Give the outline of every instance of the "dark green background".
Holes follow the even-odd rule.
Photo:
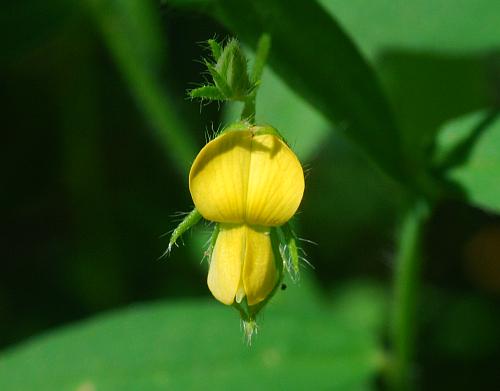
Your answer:
[[[158,259],[168,244],[167,233],[176,225],[176,212],[190,210],[192,204],[186,182],[188,173],[179,169],[168,149],[161,145],[106,45],[91,7],[77,2],[29,0],[2,5],[0,31],[2,39],[0,104],[2,108],[1,198],[0,347],[8,348],[34,335],[112,309],[153,300],[175,303],[179,298],[208,297],[202,243],[210,228],[202,223],[168,259]],[[400,212],[404,205],[404,193],[400,186],[380,172],[364,154],[317,112],[314,101],[290,91],[276,75],[266,74],[256,116],[275,125],[298,151],[307,169],[306,192],[297,220],[299,235],[316,243],[303,242],[308,259],[314,267],[303,270],[326,298],[338,286],[355,281],[368,281],[389,295]],[[435,24],[462,26],[465,17],[451,4],[437,5],[425,20],[425,1],[416,10],[355,2],[326,2],[322,4],[334,14],[375,68],[402,129],[406,155],[421,148],[446,120],[497,104],[500,93],[499,38],[482,26],[481,12],[472,15],[469,30],[455,31],[463,45],[458,51],[445,33],[438,39],[427,29]],[[492,389],[499,385],[500,339],[500,217],[453,199],[440,201],[426,232],[426,254],[418,316],[419,326],[415,380],[424,389]],[[215,103],[205,107],[186,98],[186,89],[205,81],[204,68],[199,59],[209,54],[201,43],[209,38],[233,36],[233,32],[196,6],[186,8],[167,3],[153,7],[161,21],[162,46],[166,56],[158,86],[170,95],[170,105],[199,149],[205,143],[205,135],[232,116]],[[398,22],[412,25],[416,35],[402,33]],[[317,48],[318,58],[300,58],[305,63],[321,62],[321,48]],[[410,160],[424,160],[423,153],[414,153]],[[231,327],[238,328],[237,314],[233,315]],[[469,35],[477,29],[477,40]],[[381,331],[382,345],[387,334]],[[265,324],[274,322],[270,314]],[[290,81],[292,87],[303,81]],[[301,106],[300,116],[293,110]]]

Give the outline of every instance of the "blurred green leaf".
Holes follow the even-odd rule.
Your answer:
[[[484,110],[472,113],[445,123],[438,133],[435,146],[434,159],[434,165],[440,169],[444,169],[463,164],[467,159],[477,140],[481,135],[482,131],[488,127],[495,119],[497,115],[494,111],[490,112]]]
[[[402,48],[406,49],[455,53],[466,53],[491,50],[500,48],[500,24],[497,19],[500,12],[500,3],[496,0],[411,0],[373,0],[369,1],[359,0],[346,1],[342,0],[318,0],[322,5],[334,15],[359,44],[362,52],[370,57],[374,57],[387,48],[396,49]]]
[[[495,104],[496,74],[500,75],[500,69],[495,63],[494,57],[485,55],[479,56],[454,56],[441,53],[417,52],[391,49],[383,52],[377,62],[377,68],[389,97],[402,132],[406,153],[420,167],[428,162],[428,148],[434,141],[437,131],[444,122],[475,110]]]
[[[436,140],[436,149],[434,156],[435,165],[438,166],[445,165],[450,159],[450,157],[456,153],[455,151],[469,139],[473,131],[484,117],[485,113],[480,111],[461,117],[457,120],[453,120],[445,123],[438,133]]]
[[[195,152],[196,144],[188,132],[184,123],[177,113],[172,99],[162,87],[163,83],[161,76],[165,61],[164,41],[160,24],[159,13],[155,8],[152,1],[136,0],[115,1],[111,0],[86,0],[90,5],[98,21],[106,42],[120,70],[128,83],[133,95],[156,131],[159,141],[167,153],[183,173],[190,164]]]
[[[346,314],[359,312],[352,307],[370,308],[374,296],[371,290],[361,291],[356,289],[355,300],[348,299],[349,293],[341,294],[341,304],[326,306],[319,303],[305,280],[302,287],[290,286],[288,290],[278,295],[264,315],[259,334],[251,347],[244,345],[236,314],[231,309],[211,301],[197,300],[165,304],[142,305],[92,319],[33,340],[0,356],[0,387],[3,391],[16,390],[75,390],[94,389],[98,390],[229,389],[249,390],[262,389],[304,389],[312,386],[316,389],[345,390],[368,389],[375,374],[382,362],[376,341],[376,333],[373,328],[360,325],[357,318]]]
[[[387,320],[384,315],[388,313],[388,291],[379,284],[365,279],[361,280],[353,280],[340,286],[335,288],[331,296],[334,298],[337,315],[355,327],[376,332],[383,329]],[[366,300],[369,296],[370,300]]]
[[[347,135],[360,146],[375,161],[393,176],[401,178],[405,169],[405,160],[400,151],[399,137],[388,106],[371,69],[361,56],[349,38],[323,8],[313,1],[298,1],[258,0],[250,2],[235,2],[222,0],[217,2],[216,16],[244,41],[254,47],[261,33],[269,33],[272,40],[272,49],[270,55],[270,64],[283,79],[329,119],[340,125]],[[307,123],[300,137],[307,138]]]
[[[352,37],[366,56],[372,60],[377,69],[392,106],[404,140],[405,153],[416,168],[427,164],[426,148],[431,145],[438,129],[445,121],[492,104],[498,97],[498,81],[500,77],[498,58],[494,53],[500,49],[500,26],[496,17],[500,12],[500,3],[495,0],[415,0],[410,2],[403,0],[348,1],[336,0],[319,0],[322,5],[333,15]]]
[[[472,203],[479,207],[500,213],[500,117],[496,116],[489,118],[486,112],[472,114],[458,119],[445,126],[439,139],[436,154],[442,154],[451,149],[455,154],[459,153],[462,164],[455,167],[446,173],[447,177],[461,186]],[[449,146],[455,145],[454,149]]]

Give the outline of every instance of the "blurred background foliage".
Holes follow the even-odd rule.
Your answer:
[[[2,257],[0,285],[0,390],[201,389],[307,388],[353,390],[383,387],[380,378],[390,357],[387,331],[398,227],[412,190],[440,195],[425,229],[423,270],[417,310],[416,356],[411,378],[417,389],[495,389],[499,384],[500,328],[500,126],[496,114],[500,97],[500,4],[494,0],[404,0],[291,2],[257,0],[249,2],[194,0],[89,0],[76,2],[30,0],[4,2],[0,16],[3,133],[2,152]],[[262,32],[270,32],[274,43],[257,100],[257,121],[272,124],[289,140],[307,169],[307,189],[296,223],[301,236],[318,244],[303,243],[313,268],[305,267],[301,284],[280,292],[263,315],[261,331],[251,350],[242,344],[237,315],[208,297],[205,263],[200,263],[209,229],[201,224],[169,258],[160,260],[178,212],[192,208],[186,181],[189,164],[212,130],[235,119],[238,108],[186,100],[186,90],[206,81],[201,58],[209,55],[201,42],[213,37],[239,36],[251,59],[253,45]]]

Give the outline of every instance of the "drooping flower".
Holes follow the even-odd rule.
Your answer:
[[[208,143],[200,152],[193,163],[189,176],[189,187],[196,209],[205,219],[219,223],[218,235],[211,256],[208,277],[208,286],[215,298],[227,305],[242,302],[245,298],[247,306],[253,306],[263,302],[270,296],[281,280],[283,265],[279,252],[272,243],[271,228],[283,225],[296,213],[304,193],[304,174],[300,163],[296,156],[273,128],[242,124],[234,129],[230,129]]]

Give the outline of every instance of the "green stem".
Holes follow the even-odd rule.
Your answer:
[[[422,263],[422,245],[425,227],[429,214],[429,207],[426,201],[417,201],[408,211],[402,224],[394,280],[394,297],[391,330],[391,339],[393,351],[393,359],[388,376],[389,385],[395,390],[406,390],[411,389],[410,377],[412,369],[412,362],[415,351],[415,341],[417,328],[416,315],[420,274]]]
[[[245,101],[241,116],[241,120],[246,121],[252,124],[256,123],[255,122],[256,110],[256,98],[255,94],[250,95],[246,101]]]

